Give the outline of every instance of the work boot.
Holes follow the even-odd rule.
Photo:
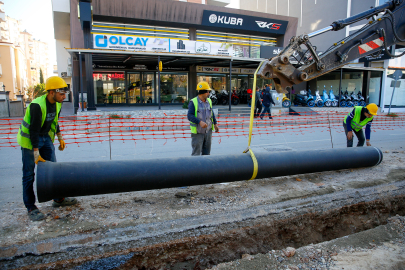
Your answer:
[[[77,199],[73,198],[64,198],[60,201],[56,201],[54,200],[52,204],[53,207],[66,206],[77,204]]]
[[[45,215],[41,212],[40,213],[39,209],[35,209],[30,211],[29,210],[28,215],[31,221],[40,221],[44,219],[45,219]]]

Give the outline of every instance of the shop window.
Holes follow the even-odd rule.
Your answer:
[[[401,107],[405,106],[405,72],[403,72],[401,79],[396,82],[395,82],[393,78],[393,73],[396,71],[393,69],[389,69],[387,72],[387,77],[385,83],[385,96],[384,100],[385,106],[389,106],[391,99],[393,91],[395,84],[395,90],[394,95],[392,99],[392,106],[397,106]]]
[[[378,105],[379,107],[380,103],[381,83],[382,77],[382,72],[372,71],[371,72],[368,95],[369,97],[369,103],[374,103]]]
[[[204,81],[206,81],[210,86],[210,87],[216,91],[226,90],[227,81],[226,80],[226,75],[224,74],[210,74],[198,73],[197,76],[197,83]]]
[[[124,72],[101,73],[95,72],[93,74],[94,86],[96,94],[96,104],[105,104],[124,103],[126,102],[125,97],[125,77]]]
[[[360,90],[360,92],[362,91],[363,81],[363,71],[355,71],[343,70],[342,81],[342,92],[346,92],[347,89],[349,96],[353,91],[357,94]]]
[[[319,77],[315,80],[312,80],[309,84],[309,88],[312,92],[312,95],[315,95],[315,91],[319,91],[320,95],[322,95],[324,89],[327,90],[327,94],[329,95],[331,89],[333,90],[333,94],[337,97],[338,97],[339,93],[340,71],[334,71]],[[342,86],[343,88],[343,83]]]
[[[161,103],[183,103],[187,100],[187,96],[188,76],[186,73],[178,73],[174,74],[168,73],[161,73],[160,77],[161,91],[160,99]]]

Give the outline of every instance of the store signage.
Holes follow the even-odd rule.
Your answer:
[[[254,74],[256,70],[257,69],[241,69],[241,72],[239,73],[246,74]]]
[[[359,62],[369,63],[370,62],[377,61],[381,61],[389,59],[392,59],[386,52],[384,48],[381,53],[381,54],[375,56],[371,55],[366,56],[359,59]]]
[[[124,35],[111,35],[97,34],[93,34],[93,40],[94,48],[103,49],[129,50],[133,51],[156,52],[156,51],[169,52],[169,38],[157,38],[143,37],[139,37]]]
[[[111,35],[93,34],[93,40],[94,48],[101,49],[111,49],[144,52],[168,52],[188,54],[203,54],[227,56],[232,56],[234,53],[232,43],[208,42],[160,38],[137,37],[122,35]]]
[[[261,46],[260,49],[260,57],[262,58],[266,58],[268,59],[277,56],[281,53],[284,48],[282,47],[265,46]],[[290,56],[290,61],[292,62],[296,62],[298,58],[299,61],[301,57],[301,56],[300,52],[294,52],[293,56]],[[306,55],[307,57],[311,57],[311,56],[310,52],[307,52]],[[322,53],[323,52],[317,51],[316,50],[317,55],[321,55]]]
[[[229,73],[230,72],[230,68],[222,68],[222,72],[225,73]],[[232,68],[232,73],[239,73],[240,71],[240,69],[238,68]]]
[[[93,78],[96,79],[110,80],[115,79],[125,79],[124,73],[93,73]]]
[[[227,13],[223,12],[219,12],[208,10],[203,11],[202,25],[212,27],[230,28],[235,29],[254,31],[261,32],[271,33],[281,35],[285,33],[288,23],[288,21],[279,20],[267,18],[257,17],[238,14]]]

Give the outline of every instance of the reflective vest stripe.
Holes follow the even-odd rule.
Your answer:
[[[28,129],[30,128],[30,124],[29,124],[25,121],[23,119],[22,124],[23,126]]]
[[[20,135],[23,137],[30,139],[30,135],[26,133],[21,130],[20,131]]]

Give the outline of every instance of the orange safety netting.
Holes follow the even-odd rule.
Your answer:
[[[186,115],[170,115],[162,117],[139,117],[133,118],[129,117],[117,118],[113,116],[75,116],[61,117],[58,122],[66,144],[77,144],[108,141],[171,140],[190,138],[189,122]],[[284,133],[297,134],[327,132],[331,130],[338,132],[344,132],[342,122],[347,112],[319,112],[298,113],[301,115],[282,114],[274,115],[272,120],[255,118],[252,136]],[[234,136],[249,136],[249,122],[250,118],[247,114],[242,116],[230,114],[217,117],[220,133],[214,133],[213,137],[219,138],[219,144],[222,138]],[[16,137],[22,118],[0,119],[0,147],[18,147]],[[385,114],[380,114],[372,121],[372,131],[381,130],[392,130],[405,127],[405,113],[396,113],[397,117],[389,117]]]

